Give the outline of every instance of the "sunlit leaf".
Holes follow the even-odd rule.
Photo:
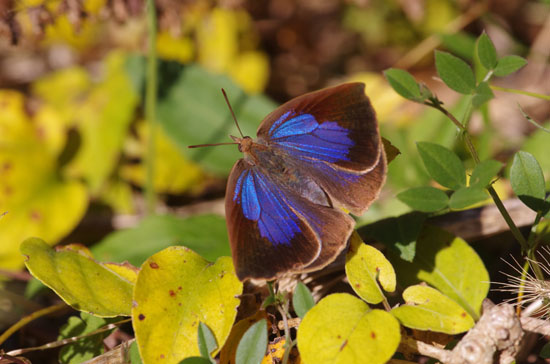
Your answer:
[[[437,182],[443,186],[452,189],[457,189],[466,185],[466,178],[464,166],[458,156],[450,150],[438,144],[427,142],[417,142],[417,148],[419,153],[430,176]]]
[[[366,303],[351,295],[342,293],[330,295],[324,298],[314,307],[310,310],[302,321],[298,330],[297,338],[301,359],[305,364],[327,363],[342,364],[357,364],[364,363],[366,357],[371,364],[384,363],[390,359],[396,350],[401,338],[399,324],[395,318],[387,312],[377,309],[371,310]]]
[[[350,239],[350,247],[346,256],[346,262],[345,266],[346,274],[350,284],[355,292],[365,301],[372,304],[377,304],[383,301],[385,298],[383,291],[390,292],[394,292],[396,285],[396,281],[395,272],[391,264],[380,251],[373,247],[364,243],[355,231]]]
[[[415,210],[425,212],[434,212],[442,209],[448,206],[449,198],[445,192],[434,187],[428,186],[419,187],[411,188],[402,192],[397,195],[397,198],[408,205]]]
[[[37,238],[29,238],[22,243],[20,249],[25,258],[25,263],[30,272],[43,283],[52,289],[68,304],[78,310],[90,313],[102,317],[110,317],[130,314],[133,284],[107,267],[96,262],[86,254],[74,249],[74,247],[62,248],[56,251],[50,247],[43,241]]]
[[[462,94],[470,94],[475,90],[476,84],[473,72],[470,66],[465,62],[459,58],[449,53],[439,51],[435,51],[435,61],[438,74],[448,87]]]
[[[419,330],[427,330],[445,333],[453,335],[467,331],[474,325],[474,321],[470,315],[458,304],[435,289],[431,287],[419,285],[407,287],[402,296],[407,304],[394,308],[391,312],[404,326]]]
[[[199,322],[205,323],[213,333],[219,346],[223,345],[228,336],[236,316],[239,301],[237,297],[242,291],[242,284],[236,277],[231,259],[227,257],[219,258],[213,265],[185,247],[169,247],[149,258],[142,266],[135,286],[132,309],[133,325],[143,361],[147,363],[178,363],[186,357],[200,355],[197,334]]]
[[[427,225],[423,229],[417,240],[417,252],[414,260],[410,263],[397,258],[391,260],[396,271],[398,280],[403,286],[409,286],[424,281],[428,283],[459,304],[474,318],[479,318],[482,302],[489,290],[489,276],[483,262],[474,250],[463,240],[442,229]]]

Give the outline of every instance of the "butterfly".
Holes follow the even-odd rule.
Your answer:
[[[354,220],[342,208],[360,216],[378,196],[385,181],[387,163],[374,111],[361,83],[348,83],[296,97],[277,108],[262,121],[257,131],[257,138],[231,136],[244,156],[235,163],[229,176],[225,199],[226,221],[236,275],[241,281],[252,279],[272,280],[287,274],[319,270],[332,262],[346,246],[355,224]]]

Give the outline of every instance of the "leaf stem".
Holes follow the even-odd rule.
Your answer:
[[[112,323],[93,331],[89,333],[60,340],[46,344],[40,346],[20,349],[12,350],[6,354],[16,356],[33,351],[49,349],[59,347],[77,341],[81,339],[99,334],[103,332],[115,329],[120,325],[127,322],[131,321],[130,317],[129,319],[124,319],[115,323]]]
[[[430,99],[429,101],[425,101],[424,104],[440,111],[452,121],[463,133],[465,143],[476,165],[480,163],[480,159],[478,154],[467,130],[462,123],[447,110],[443,107],[441,102],[436,99]],[[498,195],[491,185],[487,189],[500,213],[509,227],[512,234],[522,247],[523,251],[528,252],[528,247],[527,242],[521,233],[518,227],[516,226]]]
[[[156,127],[157,129],[156,114],[157,84],[157,65],[156,42],[157,27],[156,12],[154,0],[147,0],[147,17],[149,41],[146,88],[145,103],[145,115],[148,126],[148,136],[147,149],[145,158],[146,168],[145,196],[146,202],[146,211],[148,215],[153,214],[155,210],[156,197],[154,187],[154,176]]]
[[[490,85],[490,88],[494,90],[512,93],[518,94],[525,95],[541,99],[550,101],[550,95],[548,95],[532,92],[521,90],[509,88],[506,88],[494,85]]]
[[[65,302],[59,304],[47,307],[34,312],[22,318],[17,322],[5,331],[0,337],[0,345],[6,341],[10,336],[21,328],[26,325],[32,321],[41,317],[68,307]]]

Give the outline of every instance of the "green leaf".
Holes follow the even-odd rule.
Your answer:
[[[212,332],[208,327],[208,326],[201,321],[198,328],[198,341],[199,351],[202,357],[208,359],[215,364],[211,355],[217,348],[216,338]]]
[[[268,341],[267,328],[267,320],[262,319],[250,327],[245,333],[239,343],[236,353],[236,364],[256,364],[261,362],[266,353]]]
[[[213,261],[222,256],[231,256],[226,227],[225,219],[216,215],[204,215],[181,218],[171,215],[154,215],[145,218],[135,227],[114,232],[92,247],[93,254],[100,260],[115,261],[128,261],[134,265],[139,266],[151,255],[169,246],[176,245],[183,245],[195,251],[208,261]]]
[[[460,57],[469,61],[473,60],[473,57],[476,45],[476,39],[471,35],[462,31],[456,33],[446,34],[440,34],[443,46],[447,49],[452,53]]]
[[[434,180],[443,186],[454,190],[458,189],[466,184],[466,178],[464,166],[458,156],[450,150],[438,144],[427,142],[417,142],[417,148],[428,172]]]
[[[222,256],[214,263],[210,263],[192,251],[184,247],[175,246],[167,248],[153,255],[142,265],[135,285],[132,309],[132,322],[142,358],[145,363],[155,362],[162,355],[165,364],[178,363],[186,357],[200,355],[197,333],[199,322],[204,322],[212,331],[220,348],[227,338],[236,316],[239,303],[238,297],[242,292],[242,283],[236,278],[231,258]]]
[[[59,353],[59,362],[63,364],[78,364],[98,356],[104,352],[104,345],[103,341],[114,329],[105,331],[92,336],[86,337],[75,342],[63,346]],[[95,331],[114,321],[98,317],[82,312],[81,312],[79,317],[73,316],[69,317],[68,321],[60,330],[60,334],[57,340],[62,340],[68,338],[85,335]]]
[[[489,197],[485,189],[481,187],[462,187],[454,192],[451,196],[449,201],[449,205],[451,209],[458,210],[466,208],[471,206],[477,203],[484,201]]]
[[[437,290],[431,287],[419,285],[407,287],[403,293],[403,297],[407,305],[402,305],[391,310],[391,312],[404,326],[418,330],[427,330],[454,335],[467,331],[474,325],[474,321],[470,315],[458,304]]]
[[[192,357],[189,357],[179,362],[179,364],[211,364],[211,361],[208,359],[201,357],[196,356]]]
[[[349,294],[340,293],[327,296],[308,312],[300,324],[297,335],[298,347],[303,363],[364,364],[367,357],[370,364],[386,363],[395,352],[401,339],[399,323],[390,313],[377,309],[370,309],[366,303]]]
[[[133,364],[143,364],[141,357],[139,353],[139,349],[136,341],[133,339],[131,344],[130,346],[129,353],[130,363]]]
[[[350,247],[346,256],[345,272],[350,284],[359,297],[371,304],[377,304],[383,301],[385,297],[382,289],[387,292],[394,292],[396,287],[396,279],[395,272],[391,264],[380,251],[373,247],[364,243],[356,232],[353,232],[350,241]]]
[[[476,88],[472,101],[473,106],[477,108],[484,104],[486,102],[494,98],[494,95],[492,91],[489,86],[488,82],[481,82]]]
[[[448,206],[449,198],[444,191],[430,186],[425,186],[423,187],[418,187],[409,189],[398,194],[397,198],[415,210],[425,212],[434,212],[442,209]]]
[[[68,304],[78,310],[94,314],[95,316],[106,317],[129,315],[132,302],[133,282],[107,265],[98,263],[92,259],[86,248],[75,246],[66,246],[55,250],[48,246],[43,240],[36,238],[29,238],[21,244],[20,251],[26,258],[25,263],[31,274],[53,290]],[[131,268],[119,267],[132,272]]]
[[[424,98],[422,97],[419,85],[411,74],[404,70],[391,68],[384,71],[384,74],[391,87],[400,95],[405,98],[413,101],[422,102]]]
[[[550,343],[546,343],[541,350],[539,354],[540,357],[544,359],[549,359],[550,357]]]
[[[478,164],[474,169],[470,178],[469,185],[472,187],[485,187],[490,184],[494,177],[495,177],[502,167],[502,165],[500,162],[493,160],[487,160]]]
[[[314,299],[310,291],[306,285],[299,281],[294,291],[293,298],[292,302],[294,310],[299,317],[303,318],[308,311],[315,305]]]
[[[415,257],[416,245],[416,240],[420,232],[427,215],[419,212],[412,212],[401,216],[384,219],[368,225],[359,228],[358,232],[364,240],[368,240],[373,239],[385,245],[402,259],[411,263]]]
[[[515,72],[527,64],[527,60],[519,56],[515,55],[511,55],[509,56],[505,56],[499,60],[497,65],[494,70],[494,75],[501,77],[506,76]]]
[[[513,191],[524,204],[535,211],[544,211],[548,208],[545,202],[545,184],[543,172],[537,160],[532,154],[520,150],[514,157],[510,171],[510,179]]]
[[[497,64],[497,56],[495,48],[493,43],[485,32],[477,39],[477,53],[480,61],[483,66],[488,70],[494,69]]]
[[[474,250],[463,240],[444,230],[426,224],[417,240],[417,253],[412,263],[396,258],[391,259],[401,286],[409,286],[424,281],[428,283],[459,304],[474,318],[479,318],[482,302],[489,290],[489,275],[482,261]]]
[[[465,62],[459,58],[454,56],[449,53],[439,51],[435,51],[435,62],[437,71],[440,77],[447,86],[456,91],[463,94],[470,94],[475,90],[476,84],[473,72],[470,66]]]
[[[248,96],[232,81],[227,76],[210,73],[196,65],[189,65],[184,67],[171,88],[166,91],[166,97],[161,100],[158,107],[159,115],[159,122],[167,133],[190,159],[198,163],[217,175],[226,176],[235,162],[242,156],[235,145],[189,149],[188,145],[224,142],[230,141],[228,134],[238,134],[237,130],[221,91],[222,87],[226,91],[243,133],[250,135],[255,132],[261,120],[277,106],[274,102],[261,95]]]

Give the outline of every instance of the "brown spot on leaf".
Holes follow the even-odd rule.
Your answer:
[[[180,286],[179,285],[178,290],[182,290],[182,287]]]
[[[141,321],[145,319],[145,315],[141,314],[139,314],[138,317],[139,320]]]
[[[348,342],[348,340],[346,339],[341,346],[339,350],[340,351],[342,351],[347,344]]]
[[[356,283],[355,286],[357,288],[361,288],[361,285],[358,283]]]
[[[375,339],[376,337],[376,333],[373,331],[372,330],[370,335],[372,339]]]
[[[337,335],[337,339],[341,339],[341,335]]]
[[[171,297],[175,297],[176,295],[175,291],[173,290],[169,290],[169,294]]]
[[[466,312],[463,311],[461,314],[461,317],[464,317],[462,318],[466,317]]]
[[[380,272],[380,267],[377,267],[375,268],[376,272]]]
[[[164,354],[160,354],[160,359],[164,359],[165,357],[165,355]]]
[[[2,164],[2,168],[1,168],[3,172],[8,172],[12,167],[12,163],[11,163],[7,161]]]
[[[149,264],[152,269],[158,269],[159,267],[159,265],[157,263],[153,262],[152,262]]]
[[[40,221],[42,217],[40,213],[38,211],[34,210],[32,212],[31,210],[30,216],[31,220],[36,221],[34,222]]]

